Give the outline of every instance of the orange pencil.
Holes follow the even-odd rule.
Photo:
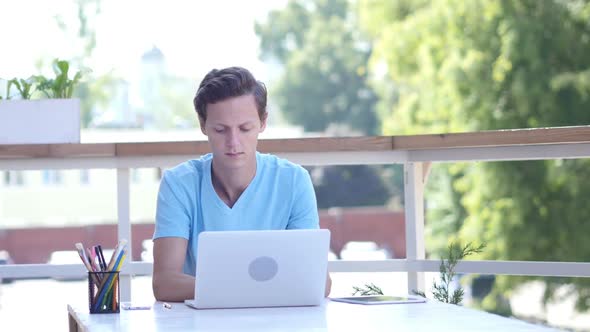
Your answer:
[[[117,310],[117,301],[118,295],[116,291],[118,288],[118,279],[119,278],[115,279],[114,287],[112,290],[112,310]]]

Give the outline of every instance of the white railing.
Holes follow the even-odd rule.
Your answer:
[[[396,164],[404,164],[405,176],[406,258],[377,261],[331,261],[328,268],[333,272],[408,272],[408,290],[424,289],[424,272],[437,272],[439,267],[439,261],[425,259],[424,230],[424,188],[430,164],[434,162],[528,160],[590,158],[590,126],[578,127],[550,128],[452,134],[379,137],[290,139],[278,140],[262,140],[259,145],[259,151],[273,153],[297,163],[305,165]],[[131,168],[157,167],[166,168],[208,152],[207,142],[159,142],[155,143],[129,143],[50,145],[0,145],[0,170],[75,169],[94,169],[98,168],[117,169],[118,238],[132,239],[129,210],[130,198],[130,185],[129,176]],[[575,277],[590,277],[590,263],[557,262],[477,261],[462,261],[457,268],[457,272],[464,273]],[[82,264],[62,265],[38,264],[0,265],[0,278],[57,277],[77,277],[86,275]],[[151,263],[133,261],[126,263],[121,272],[121,296],[124,301],[131,300],[131,275],[149,275],[152,271]]]

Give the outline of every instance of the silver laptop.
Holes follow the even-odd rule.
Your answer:
[[[204,232],[199,233],[197,260],[195,295],[194,300],[185,300],[186,304],[197,309],[218,308],[269,307],[286,306],[311,306],[323,304],[327,272],[327,262],[330,238],[330,230],[322,229],[309,230],[228,231]]]

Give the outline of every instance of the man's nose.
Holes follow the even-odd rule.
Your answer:
[[[239,134],[237,130],[230,130],[228,134],[228,136],[226,142],[229,148],[230,147],[238,147],[240,143],[239,138]]]

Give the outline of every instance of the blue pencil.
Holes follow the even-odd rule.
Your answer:
[[[96,310],[100,309],[101,303],[107,292],[108,288],[109,288],[108,285],[111,284],[114,275],[115,274],[111,273],[106,280],[102,283],[100,288],[99,289],[99,295],[95,303],[95,310]],[[124,251],[121,251],[114,267],[118,267],[119,264],[121,260],[124,255]]]

